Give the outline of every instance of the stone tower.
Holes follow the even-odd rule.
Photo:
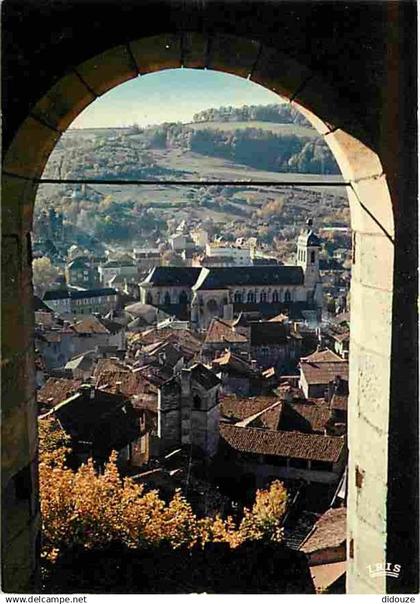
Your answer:
[[[322,305],[322,286],[319,268],[319,253],[321,243],[319,237],[313,232],[313,222],[311,218],[307,222],[306,227],[302,230],[297,242],[297,249],[296,264],[302,267],[304,274],[304,283],[307,290],[307,296],[308,300],[313,300],[318,305]]]

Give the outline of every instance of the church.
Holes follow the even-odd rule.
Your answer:
[[[322,308],[322,284],[319,269],[319,260],[320,240],[312,229],[312,221],[308,220],[297,241],[296,263],[292,265],[273,265],[203,268],[197,267],[154,267],[140,286],[141,303],[152,305],[178,318],[190,321],[192,326],[198,329],[206,329],[212,318],[217,317],[230,320],[242,312],[258,313],[263,318],[269,318],[281,313],[287,314],[290,319],[301,320],[309,317],[319,322]]]

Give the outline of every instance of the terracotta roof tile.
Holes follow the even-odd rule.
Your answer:
[[[237,421],[240,421],[252,416],[269,407],[278,400],[278,397],[270,396],[260,396],[252,398],[241,398],[234,396],[226,396],[221,399],[220,408],[221,415],[231,418]]]
[[[306,362],[317,363],[326,362],[330,363],[337,362],[343,362],[343,358],[338,355],[329,349],[328,348],[323,350],[318,350],[306,357],[301,357],[301,363]]]
[[[42,388],[37,393],[37,401],[45,405],[52,407],[67,399],[71,395],[76,392],[83,382],[80,380],[74,380],[62,378],[49,378]]]
[[[346,508],[331,508],[319,518],[312,530],[302,543],[300,548],[303,552],[308,554],[322,549],[338,547],[344,543],[346,539]]]
[[[241,427],[229,424],[220,424],[220,434],[223,440],[234,449],[241,452],[247,452],[257,454],[263,454],[300,459],[330,462],[334,463],[338,461],[345,445],[345,441],[343,437],[327,436],[315,434],[306,434],[298,432],[277,431],[265,430],[255,428]]]
[[[213,318],[208,328],[206,335],[205,342],[208,343],[222,342],[241,343],[241,342],[245,343],[248,341],[246,337],[239,333],[235,332],[230,324],[218,318]]]
[[[335,380],[337,376],[346,381],[348,380],[348,362],[343,361],[340,359],[341,362],[301,362],[301,370],[308,384],[327,384],[330,382]]]
[[[286,430],[302,429],[301,425],[302,421],[307,425],[307,429],[302,431],[323,432],[330,417],[330,412],[329,405],[322,399],[312,399],[299,402],[291,402],[285,404],[285,409],[279,429]]]

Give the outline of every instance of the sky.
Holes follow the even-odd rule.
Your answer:
[[[143,126],[170,121],[190,122],[194,113],[213,107],[227,106],[262,105],[282,102],[281,97],[265,88],[246,79],[216,71],[187,69],[183,68],[162,71],[137,77],[109,91],[89,105],[71,124],[71,128],[115,127],[136,124]]]

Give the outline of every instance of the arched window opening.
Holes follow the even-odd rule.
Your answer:
[[[153,303],[153,297],[151,292],[148,292],[146,295],[146,304],[152,305]]]
[[[196,394],[193,398],[193,405],[195,410],[200,410],[201,408],[201,398],[197,395]]]
[[[255,303],[255,293],[253,292],[248,292],[247,297],[247,302],[250,303]]]
[[[242,303],[242,294],[239,292],[235,292],[234,297],[234,302],[237,303]]]
[[[279,295],[278,291],[274,291],[272,297],[272,302],[275,303],[279,302]]]
[[[164,298],[164,305],[170,305],[171,303],[171,299],[169,293],[170,292],[166,292]]]
[[[284,301],[286,302],[290,302],[291,300],[291,294],[289,290],[286,290],[284,297]]]
[[[260,302],[266,302],[267,300],[267,294],[265,292],[261,292],[260,297]]]
[[[311,261],[311,263],[314,264],[315,262],[315,251],[311,251],[311,257],[310,255]]]

